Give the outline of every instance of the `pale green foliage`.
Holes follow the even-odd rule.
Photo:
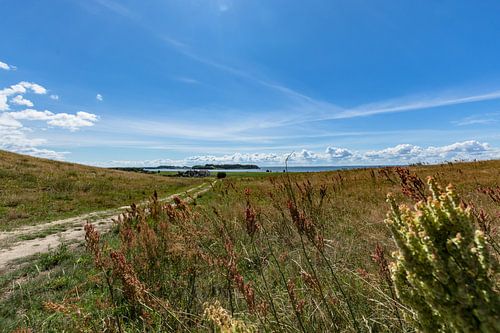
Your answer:
[[[491,276],[490,258],[483,233],[475,229],[473,219],[469,210],[463,206],[450,185],[444,192],[433,179],[429,178],[428,182],[432,195],[427,201],[417,203],[413,211],[404,205],[398,206],[391,196],[388,200],[392,208],[386,221],[390,227],[398,248],[395,254],[396,261],[391,268],[398,296],[404,304],[408,305],[414,311],[414,319],[421,330],[427,332],[500,332],[500,298]]]

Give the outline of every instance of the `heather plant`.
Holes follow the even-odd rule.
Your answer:
[[[489,255],[483,232],[474,228],[474,221],[470,210],[460,201],[453,188],[449,186],[444,190],[439,187],[433,179],[429,178],[428,183],[432,196],[425,201],[418,202],[413,211],[404,204],[398,207],[395,200],[390,195],[388,200],[391,206],[391,210],[386,221],[390,227],[398,248],[395,254],[396,261],[391,268],[394,282],[399,298],[414,310],[413,318],[418,328],[425,332],[500,332],[500,298],[495,285],[490,261],[495,259]]]

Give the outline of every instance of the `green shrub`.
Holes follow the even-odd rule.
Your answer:
[[[500,310],[500,298],[495,288],[491,273],[490,258],[483,233],[474,227],[474,222],[469,209],[462,204],[450,185],[444,192],[430,177],[428,182],[432,195],[426,202],[420,201],[412,211],[406,205],[398,206],[391,196],[388,200],[392,208],[387,220],[397,245],[396,262],[391,266],[392,275],[399,298],[414,311],[414,319],[421,330],[425,332],[500,332],[499,314]]]
[[[62,244],[52,251],[46,253],[42,253],[39,258],[39,264],[41,270],[47,270],[52,268],[58,265],[65,260],[71,257],[71,254],[68,249],[67,245]]]

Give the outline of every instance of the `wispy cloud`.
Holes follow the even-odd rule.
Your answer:
[[[269,121],[261,121],[259,127],[264,128],[280,127],[318,121],[371,116],[380,114],[415,111],[446,106],[463,104],[500,99],[500,89],[477,94],[458,93],[451,95],[446,93],[430,95],[426,94],[419,97],[405,97],[361,105],[351,108],[346,108],[326,100],[309,96],[283,84],[257,75],[252,71],[228,65],[220,61],[215,60],[198,52],[190,45],[177,39],[149,28],[148,30],[175,50],[194,61],[211,67],[270,89],[290,99],[289,105],[285,105],[282,110],[264,110],[270,117]],[[129,9],[110,0],[95,0],[120,15],[132,18]],[[228,10],[232,5],[231,1],[225,0],[216,0],[216,4],[221,11]],[[139,24],[144,25],[144,23],[135,21]],[[291,113],[290,107],[294,110]]]
[[[99,101],[103,101],[103,96],[101,94],[97,94],[96,96],[96,100]]]
[[[52,150],[41,148],[40,146],[46,143],[46,140],[38,138],[32,138],[28,136],[29,131],[17,120],[11,117],[6,113],[0,113],[0,149],[26,154],[34,156],[55,159],[63,159],[67,152],[57,152]]]
[[[266,119],[259,119],[255,121],[257,128],[275,128],[319,121],[372,116],[382,114],[415,111],[446,106],[500,99],[500,90],[493,90],[489,92],[476,94],[458,93],[454,95],[444,94],[424,95],[420,97],[406,98],[400,98],[361,105],[351,108],[346,108],[326,100],[309,96],[285,85],[255,74],[255,71],[227,65],[223,62],[213,59],[209,56],[201,54],[190,45],[178,39],[148,27],[146,23],[136,19],[137,18],[129,8],[112,0],[94,0],[95,2],[121,16],[128,17],[180,53],[192,60],[270,89],[290,99],[288,105],[284,105],[280,110],[256,110],[256,113],[266,113]],[[221,11],[225,11],[231,8],[232,4],[231,0],[214,0],[213,4]],[[185,83],[196,83],[191,79],[187,78],[178,80]]]
[[[223,13],[229,11],[233,5],[232,1],[228,0],[216,0],[216,6],[219,12]]]
[[[0,69],[9,71],[10,70],[16,70],[17,68],[16,66],[10,65],[4,62],[0,61]]]
[[[236,122],[232,124],[219,125],[201,124],[197,124],[182,122],[177,122],[173,120],[166,121],[156,120],[132,119],[119,119],[108,118],[109,122],[102,126],[108,126],[106,129],[112,132],[116,131],[120,133],[124,131],[132,133],[150,136],[156,136],[174,138],[199,139],[210,140],[245,140],[244,136],[240,134],[242,130],[246,128],[245,124]]]
[[[362,105],[352,109],[346,110],[335,116],[335,118],[350,118],[354,117],[367,116],[384,113],[402,112],[409,111],[427,109],[452,105],[463,104],[500,99],[500,90],[496,90],[487,93],[471,95],[462,95],[453,97],[441,96],[417,98],[411,101],[397,100]]]
[[[500,121],[500,112],[498,113],[489,113],[478,115],[471,116],[460,119],[461,120],[453,121],[452,123],[458,126],[478,125],[482,125],[496,123]]]
[[[174,79],[177,81],[187,84],[200,84],[200,81],[197,80],[192,78],[186,77],[175,77]]]
[[[116,1],[110,0],[93,0],[95,4],[96,3],[104,8],[122,16],[127,17],[131,19],[136,19],[137,17],[136,13],[135,13],[125,6]]]
[[[452,95],[448,93],[410,97],[404,97],[362,105],[352,108],[346,108],[330,102],[311,97],[279,83],[258,77],[246,71],[218,62],[194,52],[189,45],[168,37],[163,39],[179,52],[193,60],[247,80],[280,93],[290,99],[294,113],[285,106],[285,111],[277,112],[276,118],[268,122],[261,122],[260,127],[264,128],[279,127],[318,121],[364,117],[382,114],[415,111],[454,105],[465,104],[500,99],[500,90],[495,90],[488,92],[476,94],[458,93]],[[267,113],[273,115],[272,111]]]

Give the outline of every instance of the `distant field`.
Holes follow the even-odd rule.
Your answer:
[[[97,210],[103,209],[114,208],[146,199],[156,190],[161,197],[179,191],[184,188],[201,183],[203,179],[175,178],[112,170],[41,159],[0,151],[0,230],[10,229],[25,224],[35,224]]]

